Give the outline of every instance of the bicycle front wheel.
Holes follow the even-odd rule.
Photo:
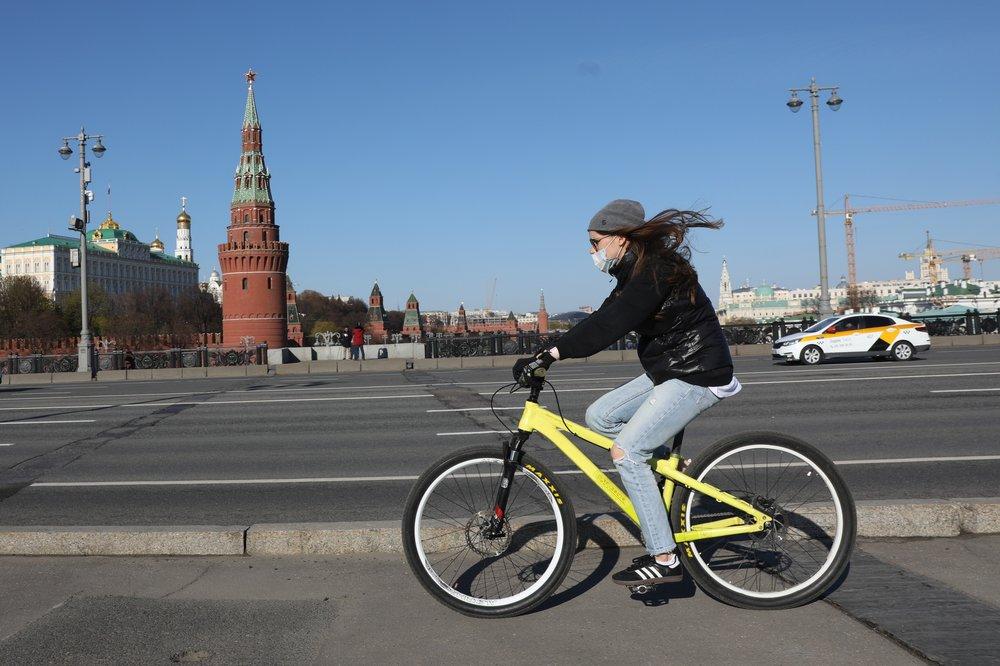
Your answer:
[[[561,492],[552,473],[526,454],[516,469],[500,531],[489,530],[503,467],[502,450],[482,446],[463,449],[440,459],[417,480],[406,501],[403,523],[403,541],[407,562],[424,587],[438,600],[463,614],[479,617],[507,617],[527,612],[545,600],[562,582],[568,571],[577,545],[575,515],[569,497]]]
[[[683,542],[677,552],[698,586],[716,598],[739,607],[757,609],[783,609],[805,604],[823,595],[844,572],[848,564],[856,537],[856,511],[850,492],[832,462],[816,448],[794,437],[772,432],[750,432],[724,439],[711,446],[685,470],[685,474],[742,499],[772,518],[767,527],[759,532]],[[749,517],[732,507],[688,488],[678,487],[671,508],[672,523],[681,533],[694,530],[698,525],[728,519]]]

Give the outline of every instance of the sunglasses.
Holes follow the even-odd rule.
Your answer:
[[[611,235],[607,235],[597,239],[591,238],[588,239],[591,246],[594,250],[597,250],[602,242],[607,239],[612,237]]]

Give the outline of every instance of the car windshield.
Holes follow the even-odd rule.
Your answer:
[[[830,317],[819,322],[808,328],[804,332],[808,333],[812,333],[817,332],[824,330],[838,320],[838,317]]]

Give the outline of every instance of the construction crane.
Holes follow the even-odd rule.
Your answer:
[[[926,275],[931,284],[935,284],[939,281],[940,269],[940,264],[951,261],[961,261],[963,265],[963,277],[967,280],[972,278],[972,262],[977,260],[981,262],[993,258],[1000,258],[1000,247],[980,247],[949,250],[945,252],[937,252],[934,247],[930,232],[925,231],[927,237],[925,248],[922,253],[900,253],[898,258],[906,260],[920,259],[922,264],[926,263],[926,273],[922,272],[922,278]]]
[[[487,297],[485,307],[485,311],[489,312],[492,311],[495,298],[496,287],[498,278],[494,277],[491,287],[487,294]]]
[[[848,267],[848,296],[851,307],[857,309],[860,301],[857,285],[857,278],[855,254],[855,241],[853,225],[853,217],[858,214],[902,211],[939,208],[944,208],[1000,204],[1000,199],[985,199],[903,203],[852,208],[849,201],[849,194],[844,194],[844,210],[827,211],[826,215],[843,215]]]

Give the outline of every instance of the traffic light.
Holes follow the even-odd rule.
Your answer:
[[[82,233],[85,233],[85,221],[75,216],[70,216],[69,223],[69,229],[75,231]]]

